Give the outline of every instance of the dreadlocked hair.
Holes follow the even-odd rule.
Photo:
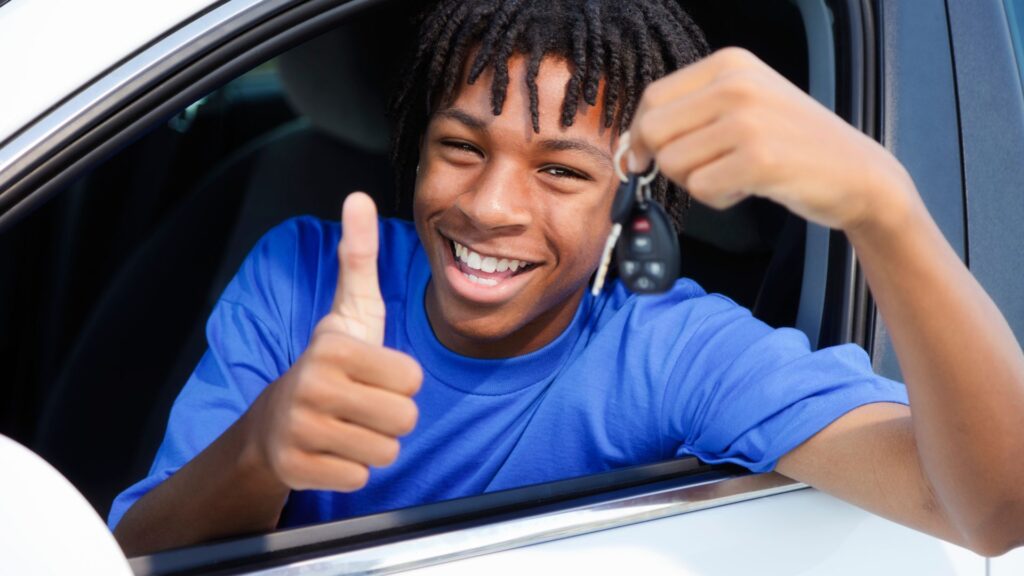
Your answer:
[[[620,134],[630,125],[644,88],[654,80],[705,56],[710,51],[702,31],[674,0],[440,0],[421,16],[418,43],[389,108],[394,128],[392,155],[396,176],[397,203],[411,197],[421,138],[433,113],[456,100],[462,76],[468,72],[467,83],[474,84],[487,69],[492,69],[491,104],[494,115],[501,114],[509,83],[508,60],[516,53],[528,58],[526,77],[533,130],[539,133],[540,125],[536,78],[544,56],[556,56],[570,62],[571,75],[566,85],[560,120],[562,126],[572,126],[581,101],[596,106],[602,77],[605,81],[603,96],[603,125]],[[682,226],[690,196],[660,176],[652,185],[652,196],[664,206],[678,227]]]

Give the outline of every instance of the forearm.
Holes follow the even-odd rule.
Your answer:
[[[866,276],[874,298],[889,329],[910,396],[914,431],[921,465],[947,515],[968,541],[974,542],[977,549],[999,551],[1021,536],[1017,520],[1024,511],[1024,490],[1019,480],[1024,477],[1024,455],[1018,429],[1024,413],[1024,358],[1012,332],[992,300],[968,272],[927,213],[908,177],[901,175],[883,179],[882,191],[900,200],[885,205],[894,208],[863,225],[847,231]]]
[[[275,529],[289,490],[273,476],[247,442],[249,419],[243,416],[205,450],[167,480],[140,499],[127,511],[113,533],[127,556],[133,556],[197,543],[231,535],[267,531]]]

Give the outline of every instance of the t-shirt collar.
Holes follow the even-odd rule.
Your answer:
[[[429,263],[422,246],[418,246],[410,272],[407,297],[406,330],[410,344],[425,371],[448,386],[467,393],[483,395],[498,395],[512,393],[534,385],[550,382],[570,355],[582,332],[584,311],[589,307],[591,298],[589,292],[584,295],[570,325],[554,340],[542,348],[525,355],[502,359],[482,359],[463,356],[446,348],[437,338],[430,324],[425,308],[425,293],[431,277]]]

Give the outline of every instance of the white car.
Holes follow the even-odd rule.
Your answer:
[[[392,0],[186,0],[152,3],[117,0],[0,0],[0,366],[0,431],[47,459],[105,517],[114,495],[144,475],[160,440],[170,404],[204,348],[202,326],[213,302],[255,240],[272,225],[300,212],[334,218],[342,190],[371,189],[386,213],[391,202],[383,94],[412,28],[408,17],[420,2]],[[868,513],[783,477],[684,459],[334,522],[196,546],[129,559],[135,574],[547,573],[762,574],[941,574],[1006,576],[1024,571],[1024,551],[991,560]],[[936,221],[1002,310],[1020,340],[1024,327],[1024,0],[679,0],[706,30],[713,45],[745,45],[844,118],[890,148],[911,172]],[[846,239],[765,203],[749,202],[725,213],[698,212],[682,235],[683,271],[711,291],[724,292],[769,323],[802,329],[815,347],[853,341],[867,348],[879,373],[899,380],[895,355]],[[59,523],[61,506],[45,508],[47,489],[12,492],[9,481],[0,490],[0,573],[8,573],[13,550],[61,550],[68,532],[40,533],[46,523],[15,524],[4,502],[40,502],[39,517]],[[29,465],[22,454],[0,464],[4,476]]]

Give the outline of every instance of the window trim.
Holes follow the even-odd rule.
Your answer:
[[[131,567],[137,576],[157,576],[213,570],[248,571],[268,570],[267,574],[285,574],[303,567],[317,573],[387,572],[417,568],[691,512],[803,489],[807,486],[775,473],[754,475],[737,466],[712,466],[687,458],[441,502],[222,542],[174,550],[130,559]]]
[[[0,145],[0,232],[38,208],[90,166],[115,153],[157,123],[263,61],[332,27],[345,17],[384,0],[230,0],[193,19],[132,57]]]

